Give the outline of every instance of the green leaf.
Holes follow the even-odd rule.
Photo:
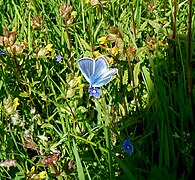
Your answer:
[[[29,97],[28,93],[26,92],[22,92],[18,95],[21,97]]]
[[[139,62],[135,65],[133,73],[134,75],[134,82],[135,84],[134,85],[135,87],[138,86],[139,81],[138,77],[140,72],[140,62]]]
[[[84,172],[83,169],[80,157],[79,156],[77,147],[74,140],[73,141],[73,152],[76,160],[76,164],[78,173],[78,176],[79,180],[85,180]]]

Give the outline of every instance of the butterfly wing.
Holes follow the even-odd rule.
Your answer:
[[[109,65],[107,61],[103,56],[98,56],[100,57],[96,58],[95,63],[95,70],[94,74],[96,78],[100,76],[106,72],[109,68]]]
[[[95,63],[95,70],[93,75],[91,79],[91,85],[94,87],[98,87],[96,86],[98,81],[99,81],[100,77],[104,75],[103,74],[109,70],[109,65],[107,61],[103,56],[98,56],[100,57],[96,58]],[[101,85],[97,86],[100,87],[100,86]]]
[[[86,80],[91,84],[92,84],[91,79],[94,73],[95,69],[95,61],[93,59],[89,58],[82,58],[78,60],[78,64],[81,71]]]
[[[119,71],[116,69],[110,69],[109,71],[109,65],[106,59],[102,56],[101,56],[97,58],[95,62],[95,71],[91,79],[91,83],[93,87],[100,87],[106,84],[111,81],[112,76],[116,74]]]
[[[93,81],[92,84],[93,87],[100,87],[104,85],[105,85],[111,81],[113,75],[115,75],[118,71],[118,69],[114,68],[115,69],[111,69],[106,71],[100,76]]]

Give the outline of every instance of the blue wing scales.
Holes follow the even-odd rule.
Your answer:
[[[91,84],[91,77],[93,76],[95,69],[95,61],[93,59],[89,58],[83,58],[79,60],[78,63],[80,69],[83,75],[87,81]]]

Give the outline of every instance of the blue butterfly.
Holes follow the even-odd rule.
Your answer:
[[[118,71],[118,69],[114,68],[113,69],[109,69],[109,65],[107,61],[103,56],[100,56],[94,60],[90,58],[83,58],[79,59],[78,64],[81,71],[86,80],[88,81],[91,87],[100,87],[104,85],[105,85],[111,81],[113,75],[115,75]]]

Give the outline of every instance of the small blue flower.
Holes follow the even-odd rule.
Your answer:
[[[88,90],[89,94],[90,92],[90,96],[92,96],[96,98],[100,98],[100,88],[96,87],[92,87],[88,88]]]
[[[0,55],[5,54],[6,54],[6,51],[4,50],[0,50]]]
[[[130,141],[131,140],[126,139],[128,140],[125,140],[122,146],[124,152],[126,152],[131,156],[134,150],[134,148]]]
[[[59,54],[57,55],[56,56],[56,62],[60,62],[62,60],[62,56]]]

